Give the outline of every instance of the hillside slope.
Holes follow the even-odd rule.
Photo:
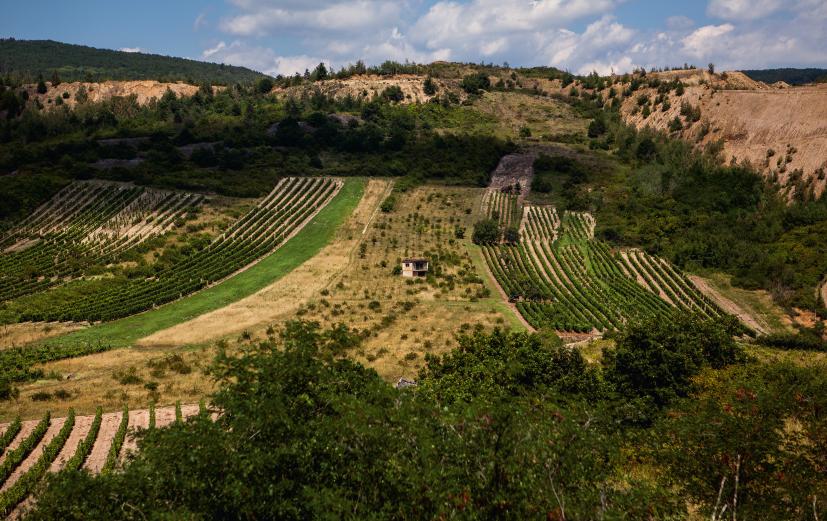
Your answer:
[[[41,74],[48,79],[55,70],[63,81],[149,80],[155,80],[171,82],[180,81],[199,83],[227,84],[252,82],[266,76],[246,68],[153,54],[133,53],[63,43],[50,40],[28,40],[0,39],[0,74],[13,74],[32,79]]]
[[[754,81],[742,73],[728,72],[725,76],[696,71],[678,71],[658,74],[664,82],[677,77],[685,86],[682,96],[673,91],[664,95],[669,105],[657,104],[658,89],[644,86],[622,100],[621,112],[626,121],[638,128],[648,127],[673,133],[700,146],[721,141],[725,161],[747,162],[770,179],[777,181],[789,196],[813,193],[818,197],[825,191],[827,158],[827,85],[786,88]],[[700,111],[698,118],[686,118],[686,106]],[[670,127],[677,117],[681,122],[680,131]]]

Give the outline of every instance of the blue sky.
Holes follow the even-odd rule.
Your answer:
[[[362,59],[371,64],[388,59],[427,62],[439,59],[524,65],[551,65],[577,72],[626,72],[631,68],[715,62],[719,69],[816,66],[827,67],[827,0],[818,0],[494,0],[144,0],[140,2],[89,0],[74,2],[41,0],[35,9],[23,2],[9,2],[0,21],[0,36],[27,39],[49,39],[114,49],[125,49],[242,65],[272,74],[288,74],[310,68],[321,61],[336,67]]]

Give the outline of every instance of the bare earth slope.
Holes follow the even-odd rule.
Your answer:
[[[35,84],[30,84],[25,87],[28,92],[30,101],[36,99],[45,107],[56,107],[55,100],[59,97],[63,99],[63,103],[71,107],[77,103],[76,96],[81,87],[85,88],[89,102],[96,102],[105,101],[115,97],[125,97],[135,95],[138,105],[145,105],[153,99],[160,99],[169,89],[179,97],[187,97],[195,94],[199,87],[181,82],[173,83],[164,83],[152,80],[145,80],[141,81],[109,81],[97,83],[82,82],[60,83],[56,87],[47,81],[47,93],[38,95]],[[68,97],[64,97],[64,93],[68,93]]]
[[[818,197],[823,193],[827,182],[824,171],[827,167],[827,85],[794,87],[784,86],[771,86],[750,79],[741,73],[735,72],[712,76],[708,72],[690,71],[674,71],[656,74],[664,80],[679,79],[687,86],[682,96],[676,96],[673,90],[669,95],[670,108],[665,111],[658,105],[646,119],[639,107],[638,99],[643,94],[654,100],[658,93],[654,88],[642,88],[623,100],[621,112],[627,122],[639,128],[649,127],[667,131],[671,121],[680,116],[681,104],[685,102],[694,107],[700,107],[701,120],[693,123],[682,119],[684,129],[678,132],[680,136],[701,146],[721,140],[725,161],[747,162],[765,175],[776,180],[784,187],[801,186],[812,189]]]
[[[279,96],[292,96],[297,97],[310,96],[317,90],[326,95],[339,99],[349,96],[355,99],[369,99],[381,95],[384,90],[391,86],[399,86],[404,96],[402,103],[426,103],[434,96],[424,93],[424,83],[425,77],[420,75],[401,74],[390,76],[368,75],[357,75],[350,78],[326,80],[310,85],[274,89],[273,93]],[[437,96],[447,91],[451,91],[459,96],[462,92],[459,88],[459,80],[441,79],[433,78],[437,88]]]

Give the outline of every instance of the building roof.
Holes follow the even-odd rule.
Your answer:
[[[402,263],[407,263],[428,262],[428,259],[424,258],[406,258],[402,259]]]

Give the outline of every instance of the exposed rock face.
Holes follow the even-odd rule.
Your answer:
[[[355,99],[369,99],[381,95],[384,90],[391,86],[398,86],[401,90],[404,98],[400,103],[424,103],[429,101],[435,96],[440,96],[447,92],[451,92],[463,99],[459,84],[460,80],[433,79],[437,89],[434,95],[425,94],[424,87],[425,76],[417,75],[402,74],[391,76],[367,75],[359,75],[343,80],[336,79],[317,82],[313,84],[286,88],[274,88],[273,93],[278,96],[289,96],[302,97],[312,95],[316,89],[327,96],[332,96],[338,100],[349,96]]]
[[[649,116],[644,118],[638,103],[638,97],[645,94],[653,101],[658,94],[656,89],[646,88],[640,89],[622,103],[621,112],[625,120],[638,128],[650,127],[658,130],[669,131],[669,124],[678,116],[684,127],[675,134],[700,146],[719,141],[723,142],[723,154],[726,162],[748,163],[766,176],[777,181],[790,195],[802,187],[820,197],[825,191],[827,164],[827,85],[792,87],[786,84],[767,85],[750,79],[740,72],[731,72],[713,76],[705,71],[674,71],[654,74],[665,80],[679,78],[686,86],[684,94],[678,97],[673,90],[668,96],[670,108],[664,111],[661,104],[654,108]],[[695,122],[688,121],[680,115],[683,102],[700,109],[700,120]]]
[[[54,87],[50,82],[46,82],[47,90],[46,94],[38,94],[35,83],[25,86],[31,100],[37,99],[44,107],[48,108],[57,106],[56,99],[61,98],[63,104],[73,107],[77,103],[76,96],[81,87],[85,88],[89,102],[97,102],[106,100],[116,97],[125,97],[134,95],[138,104],[143,105],[153,99],[159,99],[169,90],[175,93],[178,97],[191,96],[198,91],[198,86],[182,83],[166,83],[150,80],[144,81],[109,81],[97,83],[79,82],[61,83]]]

